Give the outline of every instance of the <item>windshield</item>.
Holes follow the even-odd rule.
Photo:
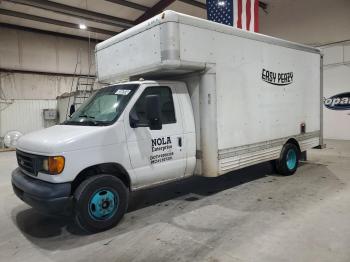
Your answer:
[[[137,84],[125,84],[123,85],[119,85],[109,86],[104,88],[100,90],[90,98],[83,103],[71,117],[71,118],[63,123],[65,125],[90,125],[94,126],[105,125],[109,125],[115,122],[120,116],[131,98],[137,89],[139,85]]]

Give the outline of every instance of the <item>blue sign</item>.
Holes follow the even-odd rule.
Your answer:
[[[348,92],[344,93],[338,94],[328,98],[324,98],[324,104],[326,108],[333,110],[350,110],[350,92]]]

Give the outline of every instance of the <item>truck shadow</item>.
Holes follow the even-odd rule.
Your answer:
[[[268,176],[275,176],[269,162],[261,164],[249,167],[236,171],[231,172],[222,176],[210,178],[195,176],[180,180],[160,186],[134,192],[130,202],[128,211],[130,212],[160,203],[165,202],[172,199],[189,195],[189,197],[183,199],[186,201],[195,201],[201,199],[202,197],[209,196],[222,191]]]
[[[148,210],[161,203],[174,199],[180,199],[184,202],[189,202],[199,200],[231,188],[268,176],[275,176],[269,163],[265,163],[242,169],[216,178],[192,177],[149,189],[141,190],[133,193],[129,203],[128,213],[117,227],[102,233],[90,235],[80,230],[70,218],[64,217],[50,217],[39,213],[35,210],[24,205],[22,205],[12,210],[12,218],[13,222],[28,240],[41,248],[49,250],[59,250],[71,249],[75,247],[86,245],[94,241],[102,241],[147,225],[150,222],[140,221],[134,218],[133,213],[137,212],[141,212],[142,216],[147,217],[147,213],[152,212]],[[166,208],[166,204],[160,208]],[[182,214],[180,210],[178,214]]]

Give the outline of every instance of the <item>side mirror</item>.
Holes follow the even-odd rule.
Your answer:
[[[69,115],[72,116],[75,112],[76,111],[75,106],[73,103],[70,107],[70,111]]]
[[[146,96],[146,116],[149,122],[149,126],[151,130],[160,130],[162,129],[161,112],[160,103],[160,99],[159,95],[150,95]]]

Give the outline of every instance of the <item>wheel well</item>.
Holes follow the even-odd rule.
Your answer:
[[[130,178],[126,170],[120,165],[116,163],[102,163],[104,164],[100,164],[92,166],[91,166],[81,171],[72,183],[72,194],[80,184],[83,181],[92,176],[100,174],[110,174],[115,176],[119,178],[125,185],[130,191],[131,187],[131,183]]]
[[[295,144],[293,145],[297,146],[298,149],[301,154],[301,150],[299,144],[297,140],[293,138],[291,138],[285,143],[288,144],[286,143]]]

